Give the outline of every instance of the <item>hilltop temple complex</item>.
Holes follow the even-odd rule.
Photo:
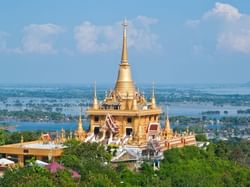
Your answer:
[[[194,134],[187,132],[180,134],[174,133],[170,126],[169,118],[167,117],[163,129],[160,124],[160,115],[162,112],[161,108],[157,104],[155,94],[154,86],[153,84],[151,100],[147,100],[143,94],[136,88],[132,76],[131,67],[128,62],[127,39],[127,22],[124,20],[123,27],[123,41],[121,59],[117,78],[114,89],[106,95],[103,101],[99,102],[98,101],[96,93],[96,88],[94,88],[93,105],[85,111],[90,121],[90,131],[88,132],[84,141],[97,142],[105,144],[109,144],[126,145],[126,147],[136,147],[144,149],[150,142],[160,150],[165,150],[174,147],[181,147],[187,145],[193,145],[196,143]]]
[[[151,99],[147,100],[145,96],[135,86],[132,76],[131,67],[128,61],[127,40],[127,21],[123,22],[123,41],[121,59],[119,66],[117,79],[113,90],[107,93],[103,101],[98,101],[95,84],[94,89],[92,106],[85,110],[89,120],[89,131],[87,132],[83,129],[82,112],[80,113],[77,128],[74,133],[74,137],[81,142],[95,142],[103,144],[106,146],[111,145],[117,147],[117,152],[112,160],[113,163],[120,162],[137,162],[146,158],[152,158],[152,160],[161,160],[163,151],[173,148],[196,144],[195,135],[187,131],[180,134],[172,131],[168,115],[166,116],[165,123],[161,125],[160,117],[162,110],[157,104],[157,100],[155,94],[155,89],[153,84]],[[38,158],[46,157],[47,154],[56,159],[60,156],[64,147],[62,143],[66,140],[65,131],[61,130],[61,137],[53,141],[49,139],[37,142],[23,142],[15,144],[0,146],[0,153],[8,155],[17,155],[18,161],[23,166],[24,156],[34,156]],[[72,134],[67,138],[73,138]]]

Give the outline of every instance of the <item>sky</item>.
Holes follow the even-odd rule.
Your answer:
[[[75,0],[71,1],[63,0],[48,0],[38,1],[28,0],[24,1],[16,0],[2,0],[0,4],[0,84],[49,84],[53,83],[66,84],[89,84],[95,81],[99,84],[115,82],[121,57],[122,29],[121,23],[126,18],[128,22],[128,60],[132,67],[133,78],[136,83],[149,83],[153,81],[157,84],[233,83],[244,83],[250,81],[250,1],[229,0],[225,1],[201,0],[176,0],[162,1],[128,0],[124,1],[114,0],[101,1],[93,0]]]

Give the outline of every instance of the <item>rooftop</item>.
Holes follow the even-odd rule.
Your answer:
[[[40,149],[60,149],[65,148],[65,146],[61,144],[56,144],[52,142],[46,144],[42,143],[38,143],[26,144],[22,145],[23,148],[27,148]]]

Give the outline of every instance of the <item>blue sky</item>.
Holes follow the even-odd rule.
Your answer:
[[[189,83],[242,83],[250,81],[250,1],[237,1],[190,0],[154,1],[131,0],[123,1],[112,0],[104,1],[76,1],[56,0],[30,1],[7,0],[0,2],[0,83],[13,83],[17,84],[28,83],[50,83],[83,84],[96,82],[100,83],[113,83],[116,79],[121,50],[122,32],[121,22],[126,17],[129,24],[128,30],[129,62],[132,66],[134,80],[138,83],[150,83],[154,81],[158,83],[178,84]]]

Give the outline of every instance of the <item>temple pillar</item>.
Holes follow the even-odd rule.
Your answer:
[[[94,124],[93,126],[94,119],[93,121],[94,116],[91,116],[90,119],[90,132],[93,133],[94,133]]]
[[[122,137],[126,132],[126,128],[127,124],[126,123],[125,118],[121,118],[122,124],[122,128],[123,132],[122,133]]]
[[[24,165],[24,155],[18,155],[18,162],[19,166],[23,167]]]

